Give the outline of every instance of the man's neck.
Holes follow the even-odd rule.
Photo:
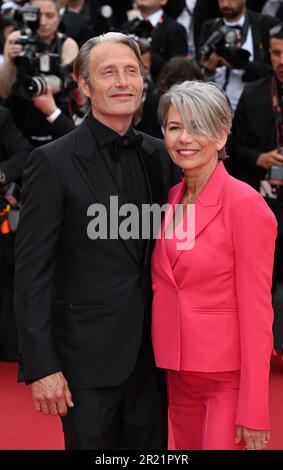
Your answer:
[[[144,19],[146,19],[152,15],[154,14],[162,8],[156,8],[154,9],[149,9],[141,11],[141,13]]]
[[[100,114],[98,116],[97,112],[92,109],[92,111],[93,117],[106,126],[110,128],[117,133],[121,135],[124,135],[127,131],[131,125],[133,117],[132,115],[123,115],[111,116]]]
[[[72,7],[68,6],[67,10],[68,8],[68,12],[69,11],[76,13],[80,13],[81,11],[81,7]]]

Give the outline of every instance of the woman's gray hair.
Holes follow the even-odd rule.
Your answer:
[[[111,32],[104,34],[91,38],[87,42],[83,44],[74,62],[74,74],[77,81],[81,75],[86,81],[89,86],[89,64],[91,51],[100,44],[107,43],[113,43],[123,44],[127,46],[132,49],[136,56],[139,63],[140,70],[142,75],[144,74],[144,69],[143,62],[140,50],[138,45],[136,41],[129,36],[125,34],[117,32]]]
[[[180,84],[174,85],[161,97],[158,108],[158,113],[161,124],[164,128],[166,127],[169,108],[173,106],[179,114],[186,129],[190,132],[194,134],[204,135],[214,142],[219,142],[223,137],[223,132],[229,134],[232,122],[232,116],[230,107],[224,92],[219,86],[212,82],[192,81],[186,81]],[[218,158],[223,160],[227,157],[224,148],[218,152]]]

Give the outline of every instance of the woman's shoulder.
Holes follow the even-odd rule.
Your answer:
[[[60,40],[62,45],[62,49],[66,49],[73,48],[79,50],[78,44],[77,44],[75,40],[70,37],[63,34],[59,32],[58,35],[59,40]]]
[[[230,175],[228,175],[224,187],[224,192],[234,194],[238,198],[242,199],[253,197],[258,198],[259,195],[262,198],[260,194],[253,187],[246,183]]]

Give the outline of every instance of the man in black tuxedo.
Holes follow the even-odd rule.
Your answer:
[[[137,19],[124,23],[120,30],[127,34],[134,34],[139,37],[149,38],[151,42],[152,56],[151,74],[154,81],[165,63],[173,56],[183,56],[187,55],[187,40],[186,31],[184,27],[168,16],[163,12],[162,7],[166,5],[167,0],[136,0],[136,4],[144,20]]]
[[[121,33],[109,33],[101,37],[90,39],[81,49],[74,66],[75,75],[82,91],[90,102],[91,112],[76,130],[32,153],[25,171],[21,213],[17,236],[16,258],[15,298],[21,355],[20,379],[31,383],[35,409],[46,414],[62,415],[66,449],[155,449],[166,448],[166,403],[162,381],[155,368],[150,339],[151,281],[150,270],[151,241],[138,236],[128,237],[115,230],[117,220],[120,228],[126,221],[122,214],[125,203],[132,203],[139,209],[145,204],[164,204],[170,186],[179,180],[179,174],[171,164],[162,142],[132,129],[131,124],[133,114],[139,105],[143,89],[142,60],[135,42]],[[104,216],[97,234],[94,216],[99,207]]]

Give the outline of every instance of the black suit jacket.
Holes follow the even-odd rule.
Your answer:
[[[14,181],[21,178],[25,163],[32,149],[32,148],[21,132],[16,126],[9,111],[5,108],[0,106],[0,169],[5,173],[7,181]]]
[[[258,190],[260,181],[265,176],[266,170],[257,166],[256,162],[260,154],[276,148],[276,131],[274,115],[272,110],[271,89],[271,77],[267,77],[256,82],[246,85],[238,103],[233,122],[232,133],[229,143],[229,152],[231,156],[230,167],[230,172],[238,178],[248,183]]]
[[[254,60],[248,63],[245,69],[245,73],[242,80],[247,82],[256,80],[271,73],[271,68],[268,50],[269,48],[268,44],[269,42],[268,32],[274,25],[278,24],[279,20],[267,15],[261,15],[248,9],[247,12],[252,33],[253,46],[254,52]],[[198,55],[200,58],[200,50],[203,45],[211,35],[213,31],[219,27],[222,23],[220,18],[206,21],[203,25],[200,36],[199,43]]]
[[[72,388],[87,388],[117,385],[125,380],[134,368],[138,353],[145,319],[150,329],[151,287],[150,264],[151,240],[147,244],[144,262],[140,265],[134,240],[104,239],[91,240],[87,234],[88,223],[94,218],[88,215],[88,208],[95,203],[103,204],[109,211],[109,195],[118,195],[118,190],[109,168],[98,148],[86,120],[77,129],[56,141],[33,151],[27,165],[25,172],[21,215],[17,234],[16,251],[15,303],[22,360],[21,364],[20,377],[27,381],[62,370]],[[169,187],[179,180],[179,173],[171,164],[162,142],[144,134],[142,149],[144,166],[151,202],[161,203],[166,201]]]
[[[187,53],[187,37],[185,28],[173,19],[164,14],[163,17],[163,21],[157,25],[157,26],[153,31],[151,37],[152,39],[151,46],[153,53],[151,72],[153,78],[155,79],[163,66],[172,56],[185,56]],[[125,23],[121,26],[121,31],[127,34],[134,31],[134,25],[139,23],[137,20],[133,20]]]

